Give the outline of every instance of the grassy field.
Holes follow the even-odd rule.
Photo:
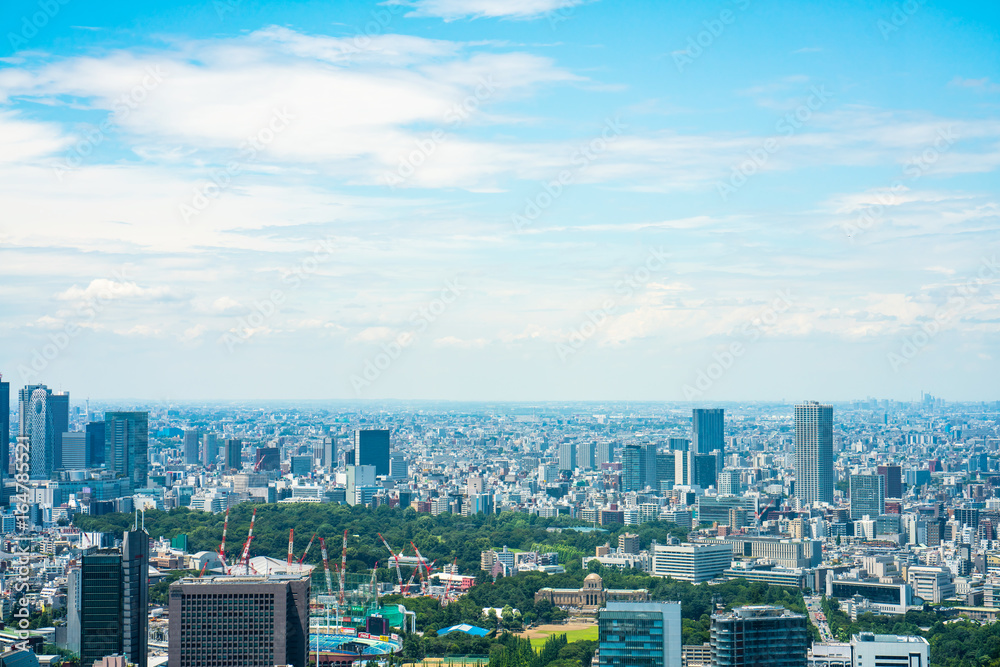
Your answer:
[[[568,642],[584,640],[591,640],[596,641],[598,637],[598,626],[594,624],[571,623],[560,625],[545,625],[529,630],[522,635],[529,638],[534,648],[540,648],[551,635],[566,634]]]

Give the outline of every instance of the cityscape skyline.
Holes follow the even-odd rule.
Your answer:
[[[11,287],[1,292],[0,369],[21,385],[88,386],[92,396],[110,398],[600,400],[845,400],[868,395],[917,400],[919,388],[952,400],[993,400],[998,370],[997,227],[1000,49],[994,35],[1000,10],[990,3],[919,5],[911,14],[892,2],[827,4],[818,2],[618,3],[569,0],[282,3],[189,5],[176,0],[160,0],[140,6],[62,4],[51,17],[30,3],[14,3],[0,67],[0,170],[5,210],[0,232],[0,269]]]

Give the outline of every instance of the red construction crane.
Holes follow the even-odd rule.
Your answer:
[[[305,559],[312,544],[316,536],[315,532],[307,545],[307,546],[302,556],[297,563],[302,564]]]
[[[450,595],[452,586],[454,579],[457,575],[457,555],[453,563],[452,570],[449,576],[450,577],[445,588],[444,596],[444,600],[446,601],[450,600]]]
[[[417,556],[418,562],[418,567],[422,564],[426,570],[429,585],[429,578],[431,574],[429,566],[428,568],[427,562],[422,556],[417,548],[411,540],[411,547],[412,545]]]
[[[207,557],[202,567],[198,576],[200,577],[204,576],[209,560]]]
[[[250,547],[253,537],[253,532],[257,510],[256,507],[253,511],[249,529],[247,541],[246,542],[239,562],[243,565],[247,574],[249,574],[249,553]]]
[[[378,590],[376,576],[377,572],[378,562],[376,562],[374,567],[372,571],[371,584],[372,594],[373,594],[376,607],[378,606]]]
[[[419,570],[419,566],[414,568],[414,569],[406,585],[406,591],[401,593],[405,596],[408,596],[414,578],[417,574]]]
[[[228,525],[229,509],[227,506],[221,543],[219,547],[219,555],[223,570],[226,573],[225,548],[227,531]]]
[[[294,528],[290,528],[287,556],[287,567],[291,568],[293,557],[293,542]]]
[[[394,554],[391,548],[388,544],[384,537],[379,533],[379,537],[383,543],[389,551],[395,562],[395,567],[402,595],[402,585],[403,583],[399,563],[399,559],[398,555]]]
[[[347,536],[348,532],[346,528],[343,537],[343,544],[341,565],[339,587],[339,601],[341,605],[345,605],[345,589],[346,567],[347,545]]]
[[[260,469],[264,460],[264,455],[260,448],[257,449],[256,461],[252,472],[259,472]]]
[[[327,548],[326,547],[324,538],[320,537],[320,542],[321,550],[324,566],[326,583],[328,594],[332,597],[334,595],[333,591],[332,580],[330,572]]]

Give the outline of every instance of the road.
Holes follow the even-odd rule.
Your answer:
[[[821,637],[821,641],[825,643],[835,641],[821,606],[821,597],[804,597],[811,622],[818,628]]]

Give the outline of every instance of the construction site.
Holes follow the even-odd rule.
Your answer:
[[[294,557],[294,529],[290,529],[286,561],[265,556],[249,557],[257,513],[254,509],[248,534],[237,559],[230,564],[225,555],[229,516],[227,511],[218,552],[221,567],[211,568],[212,572],[233,575],[289,574],[309,577],[311,582],[310,611],[310,660],[319,665],[347,665],[397,653],[403,648],[401,633],[416,632],[416,615],[400,604],[382,604],[381,597],[388,594],[398,594],[406,597],[433,596],[446,605],[461,593],[455,563],[436,569],[436,561],[428,562],[411,541],[413,556],[406,556],[403,549],[395,552],[382,535],[377,536],[388,552],[386,566],[395,571],[396,584],[377,581],[378,563],[371,570],[349,573],[347,560],[348,530],[343,533],[339,563],[331,564],[326,539],[313,534],[299,558]],[[323,570],[304,562],[317,540],[322,557]],[[404,583],[403,566],[410,571],[408,580]],[[207,561],[198,576],[206,575]]]

